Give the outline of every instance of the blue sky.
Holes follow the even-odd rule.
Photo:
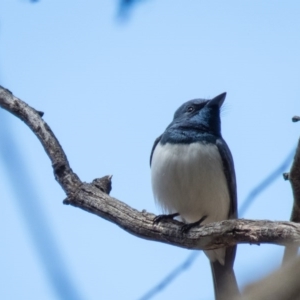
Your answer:
[[[193,98],[210,98],[227,91],[226,107],[222,115],[223,135],[232,150],[237,174],[239,206],[253,188],[281,163],[296,144],[299,134],[298,125],[291,122],[291,116],[299,114],[300,76],[300,3],[292,0],[287,5],[281,1],[191,1],[173,0],[140,2],[131,11],[126,21],[118,19],[118,1],[40,1],[34,4],[26,1],[3,0],[0,12],[0,83],[35,108],[45,112],[44,118],[51,127],[66,152],[72,168],[84,182],[109,174],[114,174],[112,195],[137,209],[160,213],[153,200],[150,181],[149,156],[153,141],[171,121],[174,112],[183,102]],[[24,166],[14,158],[14,181],[7,170],[13,152],[11,148],[2,155],[0,162],[1,189],[0,232],[1,247],[0,264],[0,299],[59,299],[49,280],[32,235],[32,226],[41,237],[45,233],[40,227],[38,231],[34,222],[40,218],[46,221],[64,262],[64,267],[83,299],[138,299],[188,256],[190,251],[136,238],[113,224],[73,207],[63,205],[64,193],[54,179],[50,162],[36,138],[24,124],[4,111],[0,111],[2,141],[7,134],[16,144]],[[280,265],[283,247],[269,245],[253,246],[243,245],[238,247],[235,269],[240,287],[263,276]],[[190,269],[177,278],[170,286],[152,299],[213,299],[213,292],[208,260],[204,255],[200,255]],[[292,194],[289,184],[280,177],[259,196],[243,217],[254,219],[289,220],[292,204]],[[33,221],[29,226],[25,215],[25,210]],[[33,185],[33,194],[26,184]],[[34,203],[31,210],[28,203]]]

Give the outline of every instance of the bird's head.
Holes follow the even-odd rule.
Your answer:
[[[198,99],[190,100],[179,107],[175,112],[173,120],[166,130],[166,140],[172,139],[184,139],[183,143],[184,142],[190,142],[191,139],[198,138],[194,135],[202,134],[204,133],[209,135],[218,137],[221,136],[221,132],[220,109],[226,97],[226,93],[223,93],[210,100]],[[187,135],[187,138],[183,137]]]

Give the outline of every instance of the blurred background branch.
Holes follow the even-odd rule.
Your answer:
[[[268,299],[277,300],[296,300],[300,299],[300,287],[299,283],[300,273],[300,258],[294,258],[285,263],[283,267],[273,273],[260,281],[247,286],[246,287],[242,296],[234,300],[264,300]]]

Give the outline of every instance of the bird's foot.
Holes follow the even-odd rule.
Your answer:
[[[179,216],[179,213],[175,213],[171,214],[167,214],[159,215],[154,218],[153,223],[156,224],[160,223],[162,221],[168,220],[172,220],[175,218],[173,217]]]
[[[202,223],[207,217],[208,216],[203,216],[201,219],[195,222],[186,224],[183,225],[180,230],[182,234],[183,233],[187,233],[191,228],[196,227]]]

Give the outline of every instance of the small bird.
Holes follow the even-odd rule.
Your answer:
[[[175,113],[173,120],[163,133],[155,140],[150,157],[152,188],[155,200],[161,207],[165,215],[161,215],[155,218],[156,224],[166,218],[172,218],[177,217],[186,224],[181,228],[184,233],[196,225],[237,218],[237,205],[236,182],[233,159],[229,149],[221,134],[220,109],[226,97],[225,92],[210,100],[200,99],[190,100],[179,107]],[[236,246],[204,251],[210,261],[214,283],[215,299],[220,300],[227,300],[239,294],[238,288],[233,268],[236,250]]]

